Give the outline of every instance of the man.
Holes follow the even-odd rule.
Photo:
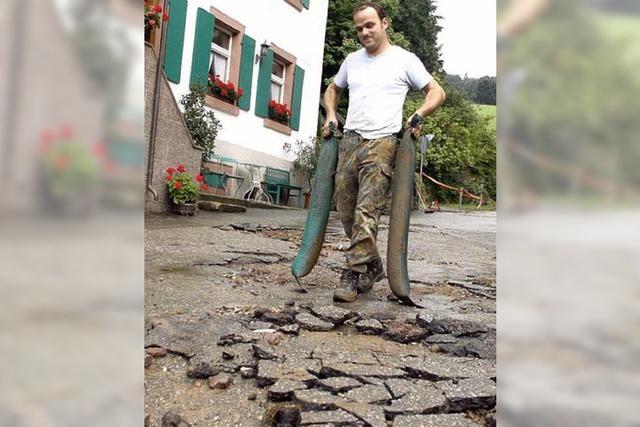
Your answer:
[[[399,47],[390,44],[386,32],[389,26],[389,19],[381,6],[373,2],[365,2],[353,9],[353,18],[358,38],[363,48],[348,55],[324,95],[327,116],[323,128],[324,137],[330,136],[329,122],[337,124],[336,111],[341,92],[344,88],[349,87],[349,104],[344,136],[340,143],[339,158],[336,176],[336,193],[337,209],[346,233],[351,242],[346,254],[346,266],[341,275],[341,286],[334,294],[334,301],[353,302],[359,293],[367,292],[384,277],[384,270],[376,244],[380,213],[388,198],[397,142],[396,134],[401,130],[403,105],[408,89],[422,90],[426,93],[425,101],[415,113],[425,117],[434,112],[445,100],[445,93],[416,56]],[[417,138],[421,129],[419,125],[411,131]]]

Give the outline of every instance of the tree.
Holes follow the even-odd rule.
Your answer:
[[[400,7],[397,16],[393,19],[393,23],[395,30],[402,33],[409,42],[411,46],[411,51],[417,55],[430,73],[440,75],[443,71],[443,62],[441,59],[440,45],[437,44],[437,36],[442,27],[438,25],[438,21],[441,17],[435,14],[436,10],[436,6],[433,0],[400,0]]]
[[[190,93],[183,96],[180,101],[184,108],[183,117],[194,142],[203,149],[202,158],[202,163],[208,160],[214,152],[215,140],[219,130],[223,127],[216,118],[213,111],[205,107],[205,101],[206,85],[199,83],[192,84]]]
[[[475,102],[479,104],[496,105],[496,78],[494,77],[484,76],[477,80],[474,86],[473,98],[471,99]]]

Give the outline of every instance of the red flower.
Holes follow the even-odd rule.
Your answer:
[[[161,5],[157,4],[158,5],[154,5],[151,10],[155,13],[162,13],[163,9]]]
[[[177,168],[177,171],[180,172],[185,172],[185,166],[183,164],[179,164]]]
[[[60,129],[60,136],[63,138],[70,138],[74,135],[74,131],[73,127],[68,124],[64,124]]]
[[[199,182],[203,182],[204,178],[202,175],[198,175],[197,177],[196,175],[196,181]]]
[[[166,171],[169,175],[173,175],[176,171],[176,169],[172,167],[169,167]]]
[[[174,184],[174,188],[177,189],[183,188],[181,187],[183,186],[182,183],[180,181],[176,181]]]
[[[209,186],[205,183],[202,183],[200,186],[200,190],[204,191],[208,191],[209,190]]]
[[[56,158],[55,163],[55,167],[60,170],[62,170],[66,169],[69,165],[70,160],[68,156],[61,154]]]
[[[92,149],[93,153],[96,157],[103,158],[106,154],[106,148],[105,144],[101,142],[97,142],[93,147]]]
[[[165,21],[165,22],[169,20],[169,15],[165,12],[163,15],[163,21]]]
[[[170,174],[166,176],[166,180],[169,181],[173,178],[173,175],[170,175]]]
[[[48,129],[46,129],[42,131],[40,135],[40,141],[44,143],[49,143],[53,141],[54,137],[54,135],[52,131]]]

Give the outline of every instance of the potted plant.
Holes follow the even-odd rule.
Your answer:
[[[150,41],[151,31],[160,27],[161,22],[169,20],[169,15],[165,12],[163,12],[163,8],[160,4],[150,5],[148,0],[144,0],[144,19],[145,37],[145,41]]]
[[[58,132],[48,129],[43,130],[40,137],[39,154],[40,165],[39,172],[40,188],[44,208],[55,213],[70,216],[84,216],[92,213],[95,208],[98,197],[98,189],[101,159],[98,145],[92,149],[87,145],[78,142],[71,126],[65,125],[60,128]]]
[[[269,105],[269,117],[274,120],[287,126],[291,117],[291,111],[286,104],[280,104],[274,100],[270,100]]]
[[[171,167],[166,170],[167,174],[166,178],[169,195],[173,205],[174,212],[180,215],[193,215],[197,212],[198,190],[198,183],[203,183],[203,176],[198,174],[195,178],[186,173],[184,165],[180,164],[175,168]]]
[[[318,158],[320,150],[320,145],[317,138],[312,137],[307,141],[301,140],[297,140],[293,149],[289,144],[285,144],[284,151],[287,152],[294,152],[295,157],[293,161],[293,169],[304,177],[307,183],[304,194],[304,207],[307,208],[309,203],[311,188],[316,171]]]
[[[213,78],[210,74],[208,77],[208,87],[210,91],[215,97],[232,104],[235,104],[238,99],[243,96],[244,92],[242,88],[236,88],[232,82],[225,82],[221,80],[219,75],[215,75]]]

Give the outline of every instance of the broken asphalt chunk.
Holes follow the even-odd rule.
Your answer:
[[[462,414],[440,414],[436,415],[402,415],[394,418],[394,427],[478,427],[478,425],[472,422]]]
[[[326,306],[314,307],[313,306],[310,310],[312,314],[324,321],[329,322],[335,325],[339,325],[344,323],[348,319],[358,316],[358,313],[353,311],[331,305]]]
[[[391,396],[385,386],[367,384],[353,389],[345,393],[341,394],[341,396],[353,401],[364,403],[385,403],[391,399]]]
[[[461,336],[473,336],[479,334],[488,332],[489,328],[486,326],[479,323],[461,319],[441,318],[434,318],[430,315],[423,313],[419,313],[416,317],[416,321],[417,325],[426,330],[431,334],[451,334],[458,337]]]
[[[319,386],[324,389],[333,393],[340,393],[345,392],[355,387],[362,386],[362,383],[353,378],[349,377],[333,377],[318,381]]]
[[[296,390],[302,390],[307,388],[306,384],[302,382],[293,380],[288,380],[279,380],[269,388],[267,392],[267,396],[268,400],[275,402],[290,401],[293,397],[293,392]]]
[[[454,412],[461,412],[466,410],[479,409],[489,409],[495,407],[496,403],[496,383],[492,380],[487,378],[485,379],[472,379],[460,380],[455,382],[451,381],[436,383],[436,387],[441,390],[447,400],[450,409]]]
[[[406,372],[397,368],[374,365],[364,365],[345,363],[324,363],[320,370],[320,376],[325,377],[348,376],[366,382],[366,377],[389,378],[401,378],[406,376]]]
[[[431,333],[417,326],[405,323],[397,322],[390,322],[383,336],[388,339],[404,344],[419,341],[427,337]]]
[[[397,400],[395,400],[389,405],[384,407],[385,413],[391,418],[400,415],[410,415],[443,412],[447,409],[447,402],[441,391],[429,382],[424,381],[415,383],[412,389]]]
[[[316,376],[312,375],[309,371],[316,371],[320,370],[320,361],[316,360],[306,359],[304,363],[288,361],[284,362],[278,362],[270,360],[259,360],[256,376],[256,385],[259,387],[264,387],[272,385],[279,380],[294,380],[302,382],[317,380]]]
[[[259,346],[255,344],[252,344],[252,348],[253,354],[257,359],[266,360],[272,360],[277,359],[277,355],[274,353],[266,350]]]
[[[412,377],[436,381],[455,379],[474,378],[491,378],[495,377],[495,362],[490,360],[458,357],[452,357],[435,354],[431,354],[421,358],[417,358],[405,361],[404,368]]]
[[[380,321],[373,319],[366,319],[358,322],[354,325],[357,331],[363,334],[370,335],[378,335],[384,333],[384,328]]]
[[[296,335],[299,335],[300,327],[297,323],[293,323],[293,324],[283,326],[278,329],[280,331],[286,334],[298,336]]]
[[[312,411],[302,412],[302,419],[301,424],[302,426],[313,425],[345,425],[354,426],[365,425],[362,422],[351,414],[342,410],[331,410],[329,411]]]
[[[298,322],[301,328],[312,331],[328,331],[334,328],[333,324],[322,320],[310,314],[306,313],[302,313],[297,315],[295,320]]]
[[[219,374],[222,370],[220,368],[212,366],[209,362],[205,361],[198,361],[193,364],[187,371],[187,376],[191,378],[198,379],[206,379],[212,376]]]

